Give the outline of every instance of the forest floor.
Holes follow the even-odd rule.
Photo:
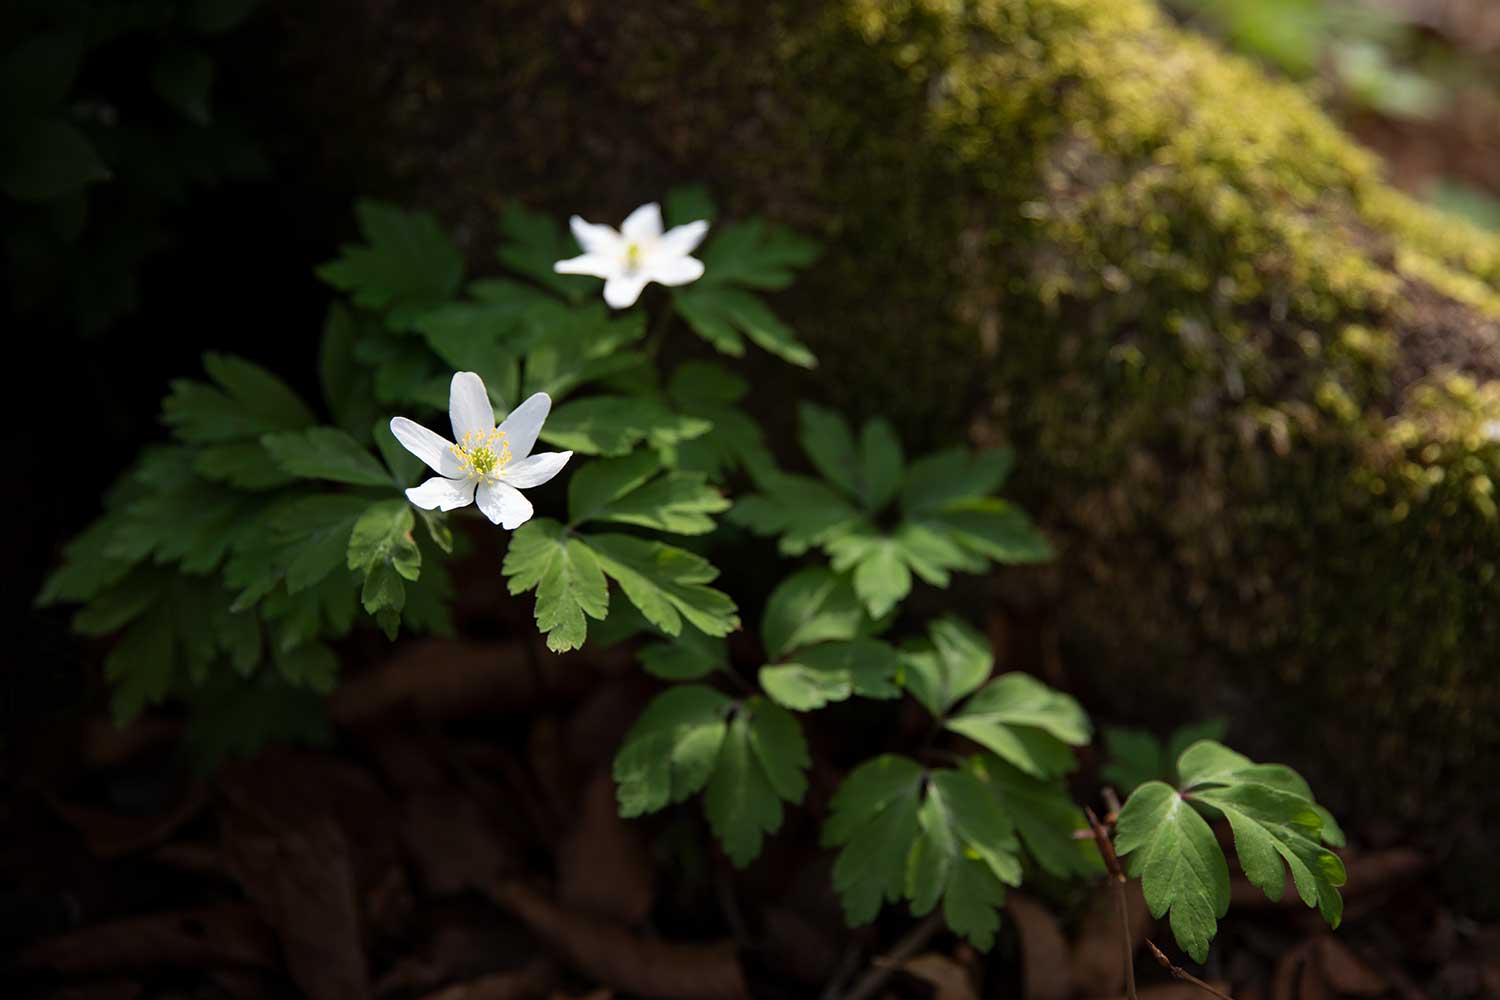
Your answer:
[[[405,642],[347,678],[331,702],[336,734],[326,749],[275,751],[197,778],[179,756],[177,723],[159,718],[118,730],[101,714],[38,727],[12,747],[30,777],[0,812],[0,882],[10,887],[0,904],[0,976],[21,985],[14,995],[131,1000],[148,997],[489,1000],[630,997],[903,998],[1065,1000],[1124,996],[1124,935],[1111,885],[1047,886],[1011,893],[995,951],[983,956],[929,921],[888,906],[874,927],[847,930],[830,885],[831,853],[817,846],[817,826],[840,776],[827,762],[815,763],[807,809],[795,811],[756,864],[736,872],[712,844],[694,802],[643,822],[618,819],[609,767],[612,750],[653,689],[621,650],[557,660],[529,642],[432,640]],[[1333,933],[1290,892],[1277,904],[1237,877],[1231,907],[1205,967],[1191,965],[1170,943],[1170,931],[1151,919],[1135,885],[1128,892],[1131,947],[1142,1000],[1190,1000],[1211,995],[1153,960],[1148,938],[1217,993],[1241,1000],[1322,1000],[1333,997],[1500,997],[1500,923],[1484,927],[1451,912],[1425,886],[1430,859],[1386,830],[1350,832],[1346,922]]]

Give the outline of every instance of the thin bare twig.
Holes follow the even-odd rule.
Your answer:
[[[1191,984],[1222,1000],[1233,1000],[1233,998],[1175,965],[1168,958],[1151,940],[1147,939],[1146,942],[1158,963],[1168,970],[1173,977]]]
[[[1128,1000],[1138,1000],[1133,965],[1133,936],[1130,926],[1126,888],[1127,880],[1114,849],[1107,829],[1090,807],[1086,807],[1085,811],[1097,846],[1106,864],[1121,923],[1124,976]],[[1106,799],[1115,799],[1110,803],[1112,813],[1118,814],[1118,804],[1110,789],[1106,789]]]
[[[871,967],[866,973],[843,998],[843,1000],[867,1000],[878,992],[888,979],[923,948],[942,926],[941,911],[931,914],[904,936],[888,954],[874,959]]]

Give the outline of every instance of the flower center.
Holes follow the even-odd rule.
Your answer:
[[[506,434],[497,429],[486,432],[467,432],[459,442],[452,446],[451,450],[459,462],[462,473],[469,478],[488,478],[501,472],[510,461],[512,457]]]
[[[641,263],[643,255],[643,249],[640,243],[636,242],[630,242],[627,246],[625,255],[626,267],[632,270],[637,269]]]

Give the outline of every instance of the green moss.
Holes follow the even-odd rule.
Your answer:
[[[1442,804],[1482,793],[1500,759],[1500,671],[1495,666],[1500,553],[1493,493],[1500,452],[1485,431],[1500,402],[1500,241],[1387,189],[1373,158],[1353,145],[1303,93],[1163,21],[1151,0],[850,0],[824,5],[705,0],[696,4],[492,5],[458,25],[421,10],[404,11],[398,60],[353,49],[342,79],[314,81],[308,92],[353,95],[373,152],[417,199],[464,223],[478,248],[491,238],[472,208],[514,198],[558,211],[617,217],[676,181],[707,181],[730,209],[769,213],[815,234],[829,246],[822,264],[778,305],[823,357],[822,375],[802,387],[859,415],[886,413],[920,446],[965,433],[1012,439],[1025,457],[1017,484],[1028,507],[1046,516],[1064,558],[1053,579],[1079,680],[1105,716],[1219,709],[1237,714],[1235,739],[1313,770],[1336,803],[1383,816],[1441,815]]]

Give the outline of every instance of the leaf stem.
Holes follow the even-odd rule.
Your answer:
[[[1128,904],[1125,889],[1127,880],[1114,849],[1107,829],[1091,808],[1086,806],[1085,812],[1097,846],[1105,862],[1120,918],[1122,938],[1123,964],[1127,1000],[1138,1000],[1133,965],[1133,936],[1130,928]],[[1117,815],[1119,811],[1118,800],[1111,788],[1106,790],[1112,813]]]
[[[1234,1000],[1230,995],[1224,993],[1172,963],[1167,957],[1151,940],[1147,938],[1146,942],[1158,963],[1168,970],[1173,977],[1191,984],[1222,1000]]]

